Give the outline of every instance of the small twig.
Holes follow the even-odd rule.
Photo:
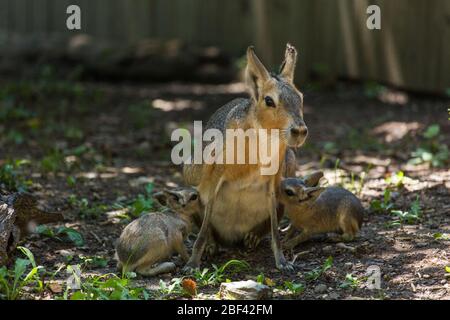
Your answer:
[[[295,254],[291,262],[291,263],[295,263],[296,259],[301,256],[303,256],[311,252],[308,250],[300,252],[296,254]]]
[[[90,234],[101,244],[103,244],[103,241],[97,236],[99,235],[97,235],[92,231],[90,231]]]

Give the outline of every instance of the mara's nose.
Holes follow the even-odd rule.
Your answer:
[[[299,127],[294,127],[290,129],[291,135],[295,137],[302,136],[306,136],[308,132],[308,130],[306,126],[303,126]]]

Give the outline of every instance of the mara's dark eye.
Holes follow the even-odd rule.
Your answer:
[[[267,96],[264,98],[266,106],[271,107],[275,107],[275,104],[272,98],[268,96]]]
[[[198,195],[197,194],[193,194],[192,196],[191,194],[190,201],[194,201],[198,199]]]
[[[294,196],[295,195],[294,191],[290,189],[286,189],[285,191],[286,195],[290,196]]]

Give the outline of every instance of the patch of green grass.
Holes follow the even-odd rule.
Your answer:
[[[105,212],[111,208],[107,205],[103,204],[91,204],[88,199],[84,198],[79,199],[77,196],[73,194],[69,196],[68,203],[75,209],[76,209],[79,215],[83,219],[97,219]]]
[[[345,289],[350,288],[355,289],[359,287],[360,285],[360,281],[357,277],[352,275],[353,274],[346,274],[344,281],[341,283],[339,287]]]
[[[31,111],[22,104],[17,103],[16,99],[11,96],[5,96],[0,102],[0,122],[5,123],[30,119],[34,116],[34,112]]]
[[[290,281],[285,281],[283,285],[283,290],[284,290],[291,294],[296,295],[300,294],[304,292],[305,288],[304,284]]]
[[[100,268],[104,268],[108,265],[109,259],[101,256],[95,255],[97,256],[86,256],[80,255],[79,257],[85,267],[91,269]]]
[[[82,280],[80,276],[76,273],[74,269],[70,269],[69,265],[68,269],[72,274],[80,289],[74,289],[67,288],[63,298],[73,300],[137,300],[141,299],[148,300],[150,297],[150,293],[144,288],[138,287],[134,287],[131,282],[131,279],[125,276],[123,277],[119,277],[114,274],[110,274],[90,276]]]
[[[434,239],[437,240],[450,240],[450,234],[448,233],[436,233],[434,234],[433,235]]]
[[[228,279],[226,277],[234,273],[250,269],[249,263],[239,260],[232,259],[234,260],[230,260],[221,266],[219,267],[214,264],[212,265],[213,269],[205,268],[202,270],[198,270],[194,271],[193,275],[196,281],[200,286],[204,286],[220,284]]]
[[[65,169],[65,165],[64,156],[59,150],[55,150],[50,153],[41,159],[40,164],[40,168],[45,172],[56,172]]]
[[[73,126],[68,125],[70,126],[64,126],[64,137],[67,139],[76,140],[80,140],[84,137],[84,133],[80,128]]]
[[[345,138],[341,139],[342,140],[340,148],[341,150],[346,149],[354,150],[359,151],[361,150],[378,152],[386,149],[386,146],[380,142],[368,132],[364,129],[349,128],[345,134]]]
[[[77,182],[77,181],[76,177],[75,177],[71,175],[67,177],[66,181],[68,186],[72,188],[76,186]]]
[[[373,99],[378,97],[384,92],[387,90],[386,87],[378,83],[373,81],[368,81],[370,82],[366,82],[364,86],[364,93],[366,97]]]
[[[144,194],[139,194],[137,198],[138,199],[135,199],[131,205],[131,209],[130,213],[134,218],[141,216],[143,213],[148,212],[153,208],[153,199],[151,196],[153,189],[153,183],[152,185],[151,183],[146,185]]]
[[[63,150],[55,149],[52,150],[45,156],[40,160],[40,167],[42,171],[47,172],[58,172],[72,169],[77,159],[82,157],[89,158],[87,157],[95,158],[95,150],[90,147],[83,144],[76,147],[68,149]],[[66,160],[72,158],[75,160]]]
[[[256,282],[261,283],[259,284],[264,284],[270,287],[276,286],[275,285],[276,283],[270,278],[266,277],[263,273],[260,273],[256,278]]]
[[[17,145],[18,145],[22,144],[25,140],[25,138],[23,134],[21,132],[14,129],[12,129],[8,131],[4,138],[6,142],[11,142]]]
[[[387,184],[391,187],[400,188],[404,186],[403,182],[405,177],[404,173],[403,171],[400,171],[396,172],[385,179],[386,184]]]
[[[338,145],[335,142],[329,141],[327,142],[326,142],[322,145],[322,149],[324,153],[333,155],[337,155],[339,153],[339,149]]]
[[[348,178],[348,173],[341,175],[339,181],[336,181],[336,184],[356,194],[357,195],[361,195],[363,189],[366,182],[367,174],[370,170],[372,166],[373,165],[369,164],[365,170],[358,174],[359,173],[350,172],[350,178]],[[335,173],[336,177],[338,174],[336,171]]]
[[[375,199],[377,200],[372,200],[370,204],[370,208],[375,212],[388,212],[394,207],[394,203],[391,202],[391,190],[388,188],[386,188],[383,195],[383,199],[381,200]]]
[[[43,282],[40,277],[40,273],[45,269],[41,266],[38,266],[35,261],[34,256],[30,250],[24,247],[17,247],[26,258],[17,258],[15,262],[13,270],[6,269],[6,265],[0,268],[0,299],[15,300],[19,298],[23,293],[25,287],[30,287],[34,290],[41,292],[43,289]]]
[[[63,227],[53,228],[49,227],[45,225],[38,225],[35,230],[36,233],[59,241],[65,241],[65,242],[69,241],[73,243],[77,246],[80,247],[84,245],[84,240],[82,236],[79,232],[72,228]]]
[[[318,279],[321,275],[331,268],[333,264],[333,257],[329,256],[325,261],[323,265],[314,269],[313,270],[306,273],[305,276],[306,280],[310,281],[314,281]]]
[[[390,222],[388,226],[393,227],[400,226],[404,224],[414,224],[420,221],[422,217],[422,211],[420,203],[419,197],[417,196],[415,201],[411,204],[410,209],[406,211],[398,210],[393,210],[389,213],[394,217],[394,221]]]
[[[158,292],[161,296],[158,298],[166,298],[170,296],[175,295],[179,296],[184,294],[184,290],[181,284],[183,279],[184,278],[172,278],[167,284],[164,280],[160,279]]]
[[[130,105],[128,108],[128,113],[134,128],[141,129],[147,126],[149,122],[154,118],[155,110],[152,105],[150,101],[144,101],[139,103]]]
[[[412,158],[408,162],[409,164],[416,165],[424,163],[428,163],[434,167],[441,167],[446,166],[449,162],[450,156],[450,152],[448,146],[443,142],[444,138],[441,132],[439,124],[433,124],[426,129],[422,135],[424,140],[421,144],[416,150],[411,153]]]
[[[145,186],[143,194],[139,194],[136,198],[131,201],[124,203],[119,202],[114,204],[113,207],[116,209],[127,209],[127,214],[122,217],[128,219],[141,217],[140,216],[143,214],[151,211],[154,207],[154,201],[152,195],[154,186],[151,182]]]
[[[21,168],[25,165],[29,164],[28,160],[19,159],[15,160],[7,160],[4,164],[0,166],[0,184],[2,184],[8,189],[14,191],[23,191],[27,190],[32,183],[32,181],[24,178],[21,172]]]

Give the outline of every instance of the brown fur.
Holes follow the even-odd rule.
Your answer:
[[[218,129],[225,133],[226,129],[237,128],[245,130],[249,128],[279,129],[281,133],[279,151],[272,157],[278,157],[279,169],[275,175],[269,176],[260,175],[261,164],[235,164],[185,165],[183,171],[186,181],[197,186],[203,207],[202,214],[202,225],[190,259],[185,269],[198,268],[205,245],[214,239],[228,245],[238,243],[247,239],[256,239],[248,242],[257,243],[259,237],[271,230],[272,244],[277,268],[291,270],[292,268],[286,261],[280,247],[278,232],[278,217],[280,212],[277,208],[277,198],[278,186],[283,174],[295,172],[292,163],[292,154],[287,147],[299,147],[306,138],[307,132],[303,117],[302,95],[295,87],[292,81],[296,58],[296,50],[288,44],[282,70],[279,76],[270,75],[255,54],[251,46],[247,51],[247,83],[252,99],[236,99],[221,108],[213,114],[205,129],[213,128]],[[276,106],[268,106],[264,98],[270,97]],[[248,145],[245,152],[248,157]]]
[[[343,233],[343,240],[352,240],[358,232],[362,224],[364,210],[359,199],[347,190],[339,187],[311,187],[306,184],[304,180],[297,178],[289,178],[283,180],[280,187],[281,193],[280,201],[285,205],[287,213],[291,222],[291,230],[289,230],[288,240],[285,245],[288,248],[293,248],[298,244],[307,240],[314,235],[329,232],[336,232]],[[301,234],[293,238],[291,237],[295,229],[302,231]]]
[[[193,215],[199,211],[199,202],[197,190],[190,188],[181,188],[174,190],[167,190],[157,193],[154,197],[158,200],[161,205],[169,207],[162,212],[152,212],[143,215],[126,226],[117,242],[116,249],[116,257],[118,260],[118,268],[125,272],[134,271],[143,275],[152,276],[157,274],[171,271],[175,268],[175,264],[170,262],[163,262],[169,259],[175,253],[179,253],[182,259],[186,262],[189,256],[183,241],[189,233],[191,229]]]

